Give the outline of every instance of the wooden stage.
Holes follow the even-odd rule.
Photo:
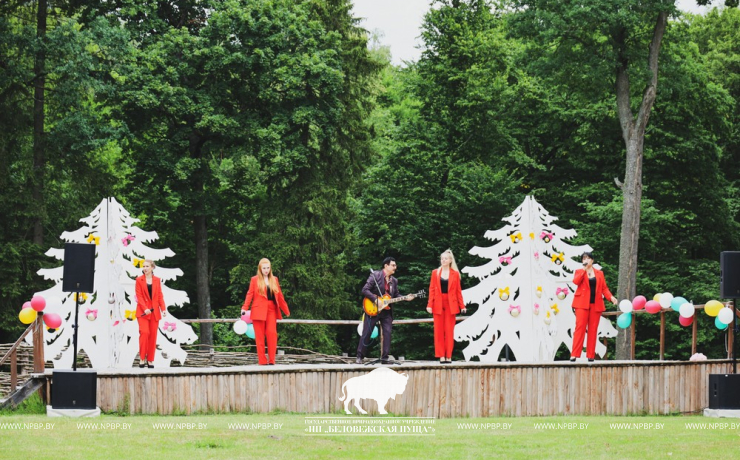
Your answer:
[[[558,362],[542,364],[505,363],[489,364],[459,362],[443,365],[436,362],[406,362],[402,365],[382,366],[408,375],[408,382],[404,393],[389,401],[385,410],[396,415],[445,418],[458,417],[575,415],[625,415],[698,413],[708,406],[708,375],[731,372],[731,362],[727,360],[710,360],[701,362],[675,361],[608,361],[589,363]],[[97,403],[103,412],[121,412],[135,414],[178,414],[243,412],[262,413],[281,411],[301,413],[343,413],[342,386],[347,379],[365,375],[378,366],[340,364],[292,365],[191,368],[185,367],[156,369],[98,370]],[[371,414],[378,413],[375,400],[361,400],[361,406]],[[47,369],[45,373],[47,396],[53,370]],[[353,414],[358,415],[356,408],[350,405]]]

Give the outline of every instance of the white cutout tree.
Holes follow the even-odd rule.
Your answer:
[[[592,249],[588,245],[572,246],[565,241],[576,236],[576,231],[564,229],[553,223],[558,219],[551,215],[532,197],[528,196],[512,215],[501,220],[507,224],[498,230],[486,232],[485,237],[494,243],[489,248],[473,247],[469,253],[491,260],[483,266],[462,268],[462,272],[478,279],[479,284],[463,291],[465,302],[479,305],[477,311],[455,327],[455,341],[469,341],[468,346],[463,351],[466,361],[476,357],[482,362],[496,362],[504,346],[508,344],[517,362],[538,362],[553,361],[558,348],[564,342],[569,350],[572,346],[572,335],[575,325],[575,316],[571,307],[575,287],[572,282],[574,271],[581,267],[580,262],[573,259]],[[598,332],[600,336],[615,337],[617,332],[609,320],[602,317]],[[605,346],[597,341],[597,354],[603,356],[606,350]]]
[[[154,249],[144,245],[158,239],[157,233],[145,231],[133,224],[140,221],[134,218],[113,198],[107,198],[87,217],[80,220],[85,225],[73,232],[64,232],[60,238],[68,243],[96,243],[94,293],[81,295],[78,336],[78,348],[86,352],[94,369],[131,367],[138,352],[138,326],[136,318],[135,278],[141,274],[140,266],[146,258],[156,262],[175,254],[169,249]],[[162,279],[162,290],[169,314],[160,321],[155,367],[168,367],[173,358],[183,363],[187,355],[180,345],[195,342],[197,337],[191,327],[173,316],[170,308],[189,302],[186,292],[168,288],[165,283],[184,274],[180,269],[159,267],[155,268],[155,275]],[[73,294],[62,292],[63,266],[39,270],[38,274],[57,283],[51,289],[36,293],[48,299],[61,298],[63,302],[49,302],[49,312],[59,313],[63,320],[62,326],[53,332],[45,331],[45,356],[51,359],[55,368],[71,368],[75,298]],[[64,261],[64,249],[51,249],[45,255]]]

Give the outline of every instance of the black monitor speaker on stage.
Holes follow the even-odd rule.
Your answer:
[[[709,408],[714,409],[740,409],[740,374],[709,374]]]
[[[62,288],[63,292],[75,292],[94,293],[95,250],[96,244],[66,243],[64,253],[63,284]]]
[[[736,299],[740,298],[740,251],[725,251],[720,253],[720,297],[724,299]]]
[[[60,371],[54,370],[52,374],[51,399],[51,404],[53,409],[71,409],[92,410],[96,409],[97,373],[93,371],[82,370],[78,371]]]

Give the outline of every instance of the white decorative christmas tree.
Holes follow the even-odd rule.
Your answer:
[[[572,246],[565,241],[577,236],[575,231],[564,229],[552,223],[558,219],[552,216],[532,197],[528,196],[512,215],[502,220],[508,224],[498,230],[486,232],[485,237],[494,243],[489,248],[474,247],[469,252],[491,261],[481,266],[463,268],[462,272],[479,280],[479,284],[462,292],[465,302],[479,305],[477,311],[455,327],[455,340],[470,342],[462,352],[468,361],[477,356],[481,362],[494,362],[498,360],[504,345],[508,345],[517,362],[538,362],[553,361],[558,348],[563,342],[570,349],[572,345],[572,335],[575,325],[575,316],[571,307],[575,287],[572,282],[574,271],[582,266],[578,260],[582,252],[592,250],[588,245]],[[602,317],[598,331],[600,336],[615,337],[617,332],[608,319]],[[602,357],[606,350],[604,345],[597,342],[597,353]]]
[[[138,351],[138,326],[135,316],[136,307],[135,282],[145,258],[156,262],[175,254],[169,249],[154,249],[144,245],[158,239],[156,232],[147,232],[133,225],[140,220],[134,218],[113,198],[107,198],[87,217],[80,220],[86,225],[73,232],[65,232],[60,236],[63,241],[77,243],[91,243],[96,245],[94,293],[80,296],[78,348],[86,352],[93,368],[131,368]],[[64,320],[57,330],[45,332],[45,356],[52,361],[55,368],[72,368],[72,352],[75,294],[62,292],[63,265],[56,268],[39,270],[38,274],[57,283],[50,289],[37,293],[48,299],[48,312],[58,313]],[[175,318],[170,309],[174,306],[180,307],[189,300],[185,292],[168,288],[165,283],[184,274],[180,269],[157,267],[154,275],[162,279],[162,291],[169,315],[160,320],[155,367],[168,367],[173,358],[184,363],[187,354],[180,345],[193,343],[198,338],[191,327]],[[50,249],[45,255],[64,261],[64,249]]]

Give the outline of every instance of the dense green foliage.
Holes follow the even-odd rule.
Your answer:
[[[18,305],[45,284],[34,272],[52,262],[43,253],[105,196],[114,196],[178,254],[164,263],[186,272],[174,287],[188,291],[191,302],[179,316],[235,317],[259,258],[269,257],[296,318],[358,319],[361,284],[386,255],[397,257],[402,292],[425,289],[441,252],[451,247],[460,267],[482,263],[466,253],[474,245],[487,245],[483,232],[496,228],[529,193],[594,249],[612,287],[616,288],[622,196],[613,179],[624,177],[624,145],[617,118],[609,31],[599,27],[599,14],[620,15],[620,8],[631,7],[640,21],[623,24],[634,54],[645,53],[646,22],[653,12],[638,0],[595,2],[589,11],[576,10],[573,2],[550,3],[542,30],[529,27],[539,2],[513,1],[500,11],[488,0],[439,0],[426,16],[421,33],[424,45],[420,60],[404,67],[390,66],[387,50],[368,47],[368,35],[358,27],[347,0],[110,1],[77,0],[62,2],[49,12],[47,36],[36,38],[34,2],[9,2],[0,7],[0,255],[0,337],[7,342],[19,335]],[[660,83],[646,138],[637,291],[646,295],[669,291],[700,303],[718,297],[718,252],[740,248],[740,169],[740,11],[730,7],[700,16],[672,15],[660,53]],[[33,106],[34,56],[41,47],[46,51],[45,190],[41,204],[33,199]],[[352,327],[280,326],[282,345],[354,354],[357,336]],[[431,358],[431,325],[395,327],[393,352],[411,358]],[[659,319],[644,314],[637,320],[637,358],[656,359]],[[667,358],[686,359],[690,353],[690,333],[669,316]],[[700,317],[699,350],[714,358],[724,355],[723,337],[706,317]],[[395,317],[426,317],[424,300],[398,304]],[[226,326],[215,327],[214,343],[233,346],[240,342]],[[40,216],[44,221],[45,246],[32,244],[32,221]],[[551,30],[579,22],[566,40]],[[639,82],[641,68],[630,69]]]

